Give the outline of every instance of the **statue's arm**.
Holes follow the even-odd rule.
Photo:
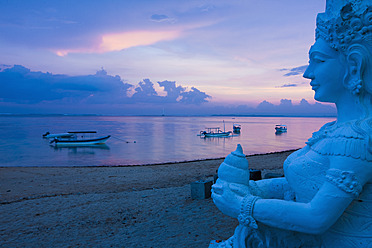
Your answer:
[[[250,180],[249,182],[249,186],[251,194],[262,198],[269,199],[278,199],[293,200],[294,198],[294,193],[291,189],[285,177],[280,177],[282,178],[265,179],[257,181]]]
[[[294,200],[294,196],[295,196],[294,192],[289,185],[285,177],[280,178],[266,179],[262,180],[256,181],[249,180],[249,187],[252,195],[258,196],[262,198],[269,199],[277,199]],[[309,147],[305,145],[305,147],[292,153],[287,159],[293,159],[306,153],[309,151]],[[285,170],[285,165],[284,168]]]
[[[352,192],[348,192],[341,186],[328,179],[309,203],[302,203],[286,201],[274,199],[258,199],[255,203],[253,210],[253,217],[258,221],[267,225],[279,228],[313,234],[321,234],[330,228],[338,219],[356,196]],[[369,161],[362,161],[345,157],[334,157],[331,162],[331,168],[338,171],[351,171],[357,180],[361,187],[372,178],[372,167]]]

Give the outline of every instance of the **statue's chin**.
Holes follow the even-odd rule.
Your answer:
[[[330,99],[326,96],[323,96],[325,95],[318,92],[315,92],[314,98],[316,101],[328,103],[334,103],[334,101]]]

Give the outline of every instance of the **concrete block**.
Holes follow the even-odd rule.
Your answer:
[[[255,180],[253,181],[260,180],[262,179],[261,172],[260,170],[250,169],[249,170],[250,174],[249,178],[250,176],[250,180]]]
[[[218,174],[215,174],[214,177],[213,181],[215,184],[218,178]]]
[[[213,184],[213,180],[199,180],[201,181],[196,181],[192,183],[191,184],[191,195],[192,199],[206,199],[210,197],[211,197],[211,188]]]

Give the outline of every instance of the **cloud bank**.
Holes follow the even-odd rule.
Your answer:
[[[91,106],[93,111],[93,105],[103,105],[107,107],[114,105],[119,106],[142,104],[166,104],[187,105],[191,104],[198,105],[208,102],[210,96],[194,87],[189,90],[185,87],[176,85],[176,82],[168,81],[158,82],[159,86],[163,88],[166,93],[163,97],[155,90],[154,85],[149,79],[145,79],[136,85],[125,83],[118,75],[114,76],[108,75],[106,71],[102,69],[93,75],[76,76],[60,75],[55,75],[50,73],[34,72],[20,65],[14,65],[13,67],[3,69],[0,73],[0,106],[15,104],[39,107],[43,105],[48,105],[51,110],[53,106],[62,106],[66,110],[71,107],[78,109],[81,106]]]
[[[256,107],[255,112],[261,115],[269,115],[273,113],[278,113],[278,115],[299,116],[336,116],[336,108],[332,105],[327,105],[316,102],[315,104],[310,104],[306,99],[302,99],[299,104],[292,104],[292,100],[286,99],[282,99],[279,105],[275,105],[267,101],[263,101]]]
[[[33,113],[42,114],[97,114],[120,115],[161,115],[164,111],[168,115],[278,115],[301,116],[335,116],[335,107],[318,103],[310,104],[304,99],[298,104],[293,104],[291,100],[282,99],[279,105],[275,105],[265,100],[256,106],[241,105],[237,106],[211,102],[211,96],[195,87],[187,88],[168,80],[157,82],[159,87],[155,87],[154,83],[149,79],[145,79],[135,85],[123,81],[120,76],[108,75],[105,70],[98,70],[95,75],[72,76],[31,71],[27,68],[20,65],[14,65],[13,67],[5,66],[0,71],[0,113],[27,114]],[[164,92],[158,92],[160,88]]]

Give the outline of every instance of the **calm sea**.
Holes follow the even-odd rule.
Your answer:
[[[304,146],[311,134],[327,122],[333,121],[334,118],[261,117],[129,117],[95,116],[0,116],[0,166],[76,166],[131,165],[186,161],[210,158],[223,158],[236,148],[236,144],[241,144],[246,155],[258,154],[299,148]],[[103,146],[91,147],[67,147],[57,148],[50,145],[48,140],[41,138],[44,132],[57,133],[81,130],[95,130],[100,135],[109,135],[113,136]],[[232,130],[233,123],[241,124],[242,129],[240,135],[227,138],[202,138],[198,136],[199,132],[207,127],[217,127],[224,128],[224,122],[226,131]],[[277,136],[274,129],[275,124],[287,124],[288,132]]]

